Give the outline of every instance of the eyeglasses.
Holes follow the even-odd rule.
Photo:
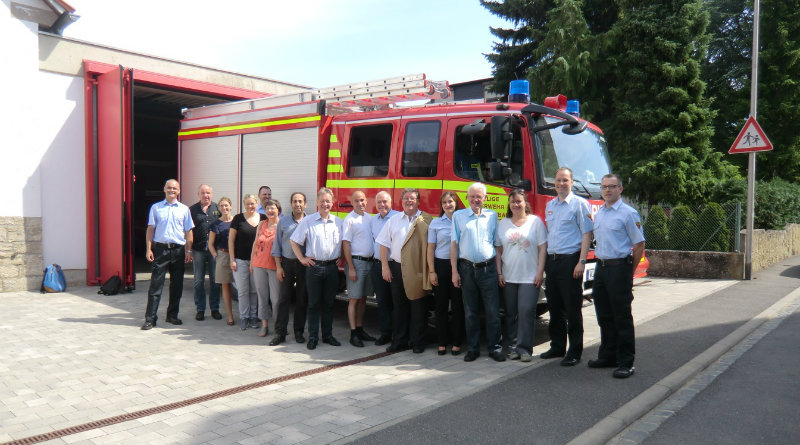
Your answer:
[[[602,190],[606,190],[615,189],[619,187],[619,184],[615,184],[611,185],[603,185],[600,187]]]

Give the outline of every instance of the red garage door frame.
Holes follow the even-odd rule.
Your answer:
[[[132,184],[130,159],[131,155],[132,116],[129,111],[132,98],[124,89],[126,81],[160,87],[191,93],[217,96],[234,100],[250,99],[269,96],[262,92],[227,86],[95,61],[83,60],[84,74],[85,130],[86,211],[87,267],[86,280],[88,285],[99,285],[113,275],[119,274],[126,286],[133,286],[134,277],[131,250],[128,244],[131,224],[130,203],[132,192],[125,184]],[[121,82],[103,82],[104,75],[116,76],[115,71],[121,72]],[[110,102],[102,97],[113,97],[111,104],[119,103],[120,110],[111,110],[111,116],[106,115]],[[109,207],[108,203],[118,195],[118,203]],[[99,112],[101,104],[106,108],[101,117]],[[110,231],[106,228],[109,224],[115,229]],[[119,231],[114,225],[119,222]]]

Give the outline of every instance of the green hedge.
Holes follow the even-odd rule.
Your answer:
[[[757,181],[756,188],[754,226],[758,229],[782,230],[788,223],[800,223],[800,184],[791,183],[781,179],[775,179],[768,181]],[[710,197],[709,201],[722,203],[735,202],[741,202],[744,208],[746,201],[746,179],[726,181],[717,185]],[[746,227],[744,222],[745,213],[743,212],[742,228]]]
[[[644,224],[644,233],[647,248],[652,249],[668,249],[668,234],[667,223],[668,219],[664,210],[661,206],[656,205],[650,208]]]
[[[697,227],[697,215],[688,206],[682,205],[674,208],[668,223],[668,230],[669,248],[672,250],[697,250],[697,246],[695,240],[695,235]]]

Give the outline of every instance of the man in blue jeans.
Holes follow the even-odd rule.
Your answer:
[[[189,208],[193,222],[195,226],[192,230],[193,234],[192,250],[194,282],[194,299],[197,311],[195,319],[202,322],[205,317],[206,302],[205,277],[207,271],[209,278],[209,303],[212,317],[219,321],[222,317],[219,310],[221,285],[215,282],[215,260],[208,248],[208,241],[209,227],[221,214],[216,203],[212,202],[212,189],[209,185],[203,184],[198,189],[199,201]]]
[[[307,317],[309,333],[307,349],[312,350],[318,346],[320,326],[322,331],[322,342],[334,346],[342,345],[332,334],[333,318],[333,309],[339,278],[337,263],[341,257],[342,235],[342,220],[330,212],[333,204],[333,191],[324,187],[319,190],[317,197],[317,206],[318,212],[307,216],[301,221],[290,238],[293,252],[301,264],[307,268],[305,273],[308,301],[308,312]]]
[[[452,280],[455,287],[461,288],[465,312],[465,322],[467,342],[467,352],[463,361],[470,362],[476,360],[480,355],[480,332],[479,303],[483,303],[486,321],[487,345],[490,357],[499,362],[506,361],[502,351],[499,311],[498,260],[494,246],[498,220],[496,212],[482,207],[486,197],[486,186],[477,182],[468,187],[467,198],[471,207],[456,211],[453,215],[453,225],[450,257],[452,272]]]

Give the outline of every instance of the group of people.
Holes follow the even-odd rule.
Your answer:
[[[268,344],[274,346],[286,341],[290,306],[294,300],[294,339],[312,351],[321,343],[340,346],[332,331],[334,301],[339,285],[339,266],[345,266],[351,345],[362,348],[366,342],[387,346],[387,353],[410,349],[415,353],[424,353],[427,308],[423,297],[433,290],[438,354],[460,355],[465,347],[464,361],[471,362],[480,356],[480,311],[482,305],[489,356],[496,361],[514,360],[531,361],[537,305],[541,286],[546,283],[550,320],[550,348],[539,356],[543,359],[560,358],[562,367],[578,365],[583,350],[582,283],[591,241],[596,239],[593,299],[602,337],[598,358],[587,363],[590,368],[614,367],[613,377],[626,378],[634,373],[635,340],[631,310],[633,273],[643,254],[644,241],[638,212],[621,201],[622,183],[617,174],[604,175],[600,186],[605,203],[592,218],[588,201],[572,193],[573,173],[569,168],[560,168],[555,175],[556,198],[546,203],[545,222],[533,214],[524,190],[511,190],[505,219],[483,205],[488,192],[481,182],[472,183],[467,192],[468,208],[460,208],[458,195],[447,190],[440,197],[440,215],[435,218],[419,209],[420,191],[411,187],[401,191],[402,211],[392,210],[392,194],[383,190],[375,196],[376,215],[367,214],[367,195],[357,190],[349,197],[352,210],[343,220],[332,213],[334,191],[322,187],[316,195],[316,213],[305,215],[306,196],[300,192],[291,194],[291,215],[283,215],[279,201],[271,199],[271,189],[263,185],[258,196],[244,195],[242,213],[232,216],[230,198],[212,202],[212,188],[203,184],[198,190],[199,202],[188,208],[176,200],[180,190],[177,180],[166,181],[165,200],[152,206],[147,229],[147,259],[154,264],[143,330],[156,326],[157,308],[167,269],[171,278],[167,323],[182,324],[177,317],[184,263],[194,261],[196,320],[205,318],[204,276],[207,269],[212,285],[209,300],[212,318],[220,319],[220,289],[230,325],[235,324],[231,307],[231,282],[237,285],[240,329],[259,329],[258,336],[267,336],[274,315],[274,336]],[[377,300],[380,331],[376,339],[363,329],[366,298],[374,293]],[[504,309],[505,332],[501,332],[501,295]],[[308,341],[303,335],[308,320]]]

